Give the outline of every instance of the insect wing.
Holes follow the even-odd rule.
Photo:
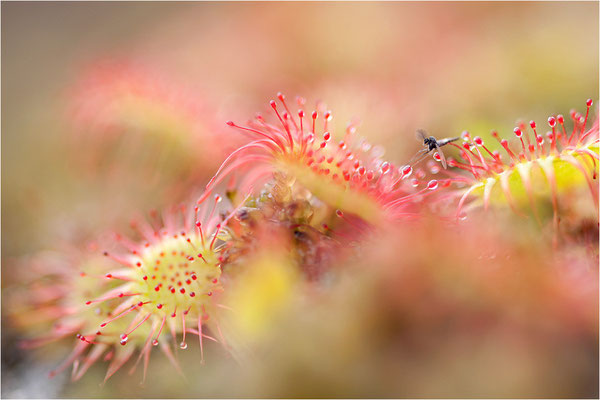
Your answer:
[[[416,134],[415,132],[416,139],[423,143],[427,137],[427,132],[422,129],[417,129]]]
[[[447,169],[447,163],[444,155],[442,150],[440,146],[436,144],[436,149],[438,153],[440,156],[441,162],[444,169]]]

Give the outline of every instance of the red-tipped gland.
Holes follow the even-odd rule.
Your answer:
[[[312,119],[316,119],[318,117],[318,113],[317,111],[313,111],[311,115]]]
[[[112,278],[112,274],[109,273],[104,276],[107,278]]]
[[[327,121],[330,121],[332,118],[332,113],[331,111],[327,111],[324,115],[324,119]]]
[[[430,180],[427,185],[427,189],[432,190],[434,190],[438,188],[438,181],[436,180]]]
[[[269,103],[272,108],[275,109],[277,108],[276,102],[273,100],[272,99]]]
[[[85,304],[87,305],[89,305],[93,302],[91,301],[86,301]]]
[[[299,110],[298,112],[298,116],[301,118],[303,118],[305,116],[305,112],[303,110]]]
[[[226,124],[229,126],[233,126],[231,127],[235,126],[235,123],[233,121],[229,120],[225,122],[227,123]]]
[[[439,153],[437,152],[436,151],[433,155],[433,158],[437,161],[441,161],[441,157]]]
[[[460,136],[464,140],[469,140],[470,138],[470,133],[467,131],[463,131]]]
[[[184,294],[185,292],[185,288],[181,288],[180,291],[181,294]]]
[[[128,340],[128,336],[125,334],[121,334],[120,337],[120,344],[124,346],[124,344],[125,346]]]
[[[451,158],[450,157],[447,161],[447,165],[452,167],[456,167],[457,165],[457,164],[456,160],[455,160]]]
[[[161,304],[157,304],[157,309],[162,309],[163,305]]]
[[[195,292],[190,292],[190,297],[195,297]]]
[[[381,168],[382,173],[384,173],[384,174],[390,169],[390,165],[387,161],[382,163]]]
[[[402,178],[405,178],[411,175],[413,170],[411,166],[409,165],[407,166],[405,166],[402,170]]]
[[[564,122],[564,118],[562,114],[560,114],[557,116],[557,120],[559,124],[563,124]]]
[[[342,218],[344,214],[343,213],[342,211],[338,209],[337,211],[336,209],[336,215],[341,218]]]
[[[593,100],[592,99],[588,99],[586,102],[586,105],[589,107],[591,107],[593,103]]]
[[[536,140],[539,145],[542,145],[544,142],[544,140],[542,136],[540,135],[538,136],[536,136]]]
[[[468,142],[464,142],[463,145],[463,146],[466,150],[470,150],[470,146],[471,147],[469,143]]]
[[[283,102],[285,100],[285,96],[280,92],[277,93],[277,98],[281,101]]]
[[[481,146],[483,145],[483,139],[482,141],[481,137],[478,136],[473,139],[473,140],[476,145]]]
[[[529,124],[533,130],[534,129],[536,128],[536,124],[535,121],[531,120],[529,123]]]
[[[550,127],[554,128],[556,125],[556,118],[552,116],[548,118],[548,123]]]
[[[521,138],[522,136],[522,132],[520,128],[516,127],[513,131],[516,136],[516,137]]]
[[[329,141],[331,138],[331,134],[329,132],[325,132],[323,136],[323,138],[325,141]]]

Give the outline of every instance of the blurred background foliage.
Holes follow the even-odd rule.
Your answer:
[[[593,2],[411,3],[163,3],[25,3],[2,3],[2,286],[7,289],[16,278],[7,261],[38,250],[60,248],[61,242],[84,242],[103,228],[125,228],[132,214],[178,202],[202,188],[218,166],[225,151],[239,140],[223,124],[228,119],[243,121],[264,107],[277,91],[306,97],[311,102],[324,101],[333,112],[335,131],[340,135],[349,120],[360,120],[358,132],[374,144],[384,145],[389,159],[402,165],[419,146],[413,132],[421,127],[437,136],[455,136],[465,129],[485,139],[492,128],[509,135],[516,121],[534,119],[541,125],[551,112],[567,115],[571,108],[583,108],[585,99],[598,95],[598,4]],[[3,395],[21,397],[68,397],[377,396],[447,396],[456,395],[531,396],[565,395],[579,397],[597,393],[597,343],[590,343],[574,332],[565,345],[563,336],[525,327],[488,329],[489,339],[472,348],[472,335],[452,330],[449,340],[440,325],[428,340],[451,343],[435,356],[404,354],[404,350],[381,355],[386,338],[373,339],[375,334],[393,333],[397,326],[380,327],[386,317],[371,314],[370,293],[386,283],[361,275],[338,285],[314,307],[314,315],[298,314],[293,308],[307,305],[290,304],[290,321],[280,322],[285,328],[270,340],[260,367],[248,372],[219,347],[208,345],[207,366],[199,365],[195,350],[178,353],[188,381],[164,370],[161,355],[154,355],[145,387],[138,386],[138,375],[117,374],[107,385],[99,388],[105,370],[97,366],[75,384],[63,385],[64,376],[47,382],[45,375],[58,358],[50,353],[43,361],[28,359],[15,347],[16,337],[3,317]],[[134,66],[131,73],[161,84],[178,101],[140,106],[133,97],[134,116],[126,114],[112,121],[118,129],[165,132],[154,141],[126,143],[122,154],[103,153],[97,135],[107,134],[94,126],[95,104],[88,104],[88,119],[77,122],[72,110],[85,72],[104,64]],[[85,168],[88,153],[104,159],[105,173]],[[549,365],[570,366],[562,347],[579,361],[566,376]],[[510,316],[512,303],[499,307],[488,298],[482,308]],[[201,104],[192,111],[192,123],[177,113],[181,104]],[[372,265],[383,245],[370,245],[362,257]],[[544,336],[558,353],[548,360],[543,345],[533,340]],[[467,304],[476,293],[451,294],[452,299]],[[418,310],[398,324],[420,323]],[[420,304],[424,291],[401,304]],[[475,371],[477,365],[495,365],[492,371]],[[154,88],[134,90],[137,94],[155,93]],[[431,282],[415,271],[415,282]],[[434,265],[426,257],[415,264]],[[463,376],[443,375],[450,369]],[[428,255],[427,246],[414,253]],[[388,256],[380,264],[397,261]],[[430,351],[439,347],[420,343]],[[111,174],[112,165],[124,167]],[[437,243],[452,238],[442,235]]]

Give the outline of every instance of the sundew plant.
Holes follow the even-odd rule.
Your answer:
[[[3,4],[3,146],[2,372],[4,397],[219,398],[480,398],[598,397],[599,134],[597,3],[117,3]]]

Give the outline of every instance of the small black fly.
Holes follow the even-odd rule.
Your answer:
[[[447,165],[445,157],[440,147],[459,139],[459,137],[450,138],[446,138],[438,140],[432,136],[427,136],[427,133],[423,130],[419,129],[416,133],[417,138],[419,141],[423,140],[423,149],[419,150],[413,157],[409,162],[409,165],[413,166],[417,164],[425,158],[430,152],[435,150],[439,154],[442,165],[444,169],[447,169]],[[417,159],[417,161],[413,160]]]

